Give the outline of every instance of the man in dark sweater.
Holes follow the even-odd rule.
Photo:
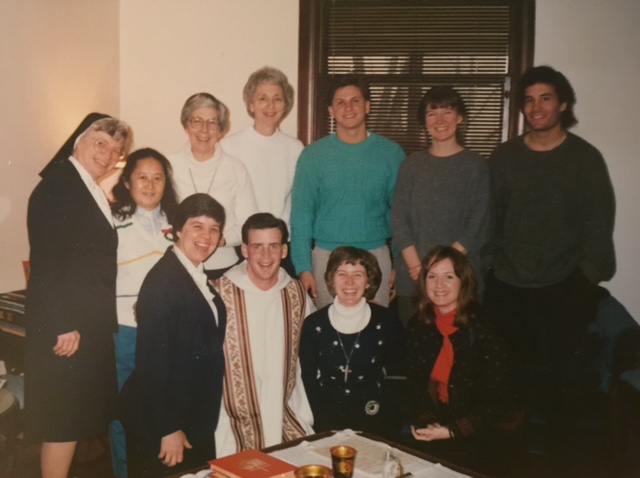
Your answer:
[[[490,157],[495,228],[490,249],[492,268],[487,279],[485,300],[487,315],[512,345],[522,391],[528,400],[536,400],[531,389],[542,395],[542,400],[548,404],[561,404],[569,391],[568,370],[584,342],[588,324],[594,318],[598,300],[602,295],[597,283],[611,279],[615,271],[613,236],[615,200],[606,165],[599,151],[581,138],[566,130],[577,123],[572,109],[576,101],[573,89],[564,75],[547,65],[528,70],[519,82],[517,95],[528,128],[524,135],[500,145]],[[543,380],[533,386],[525,368],[534,355],[544,359],[548,368]],[[554,405],[559,413],[551,413],[550,420],[565,413]]]

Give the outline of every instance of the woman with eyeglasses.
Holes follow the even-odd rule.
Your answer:
[[[42,179],[30,196],[27,219],[31,271],[27,289],[25,363],[25,434],[32,442],[42,442],[40,457],[42,478],[67,478],[77,441],[102,435],[115,415],[117,394],[116,373],[112,336],[117,329],[115,292],[116,288],[116,260],[118,240],[107,199],[97,183],[98,179],[111,171],[121,156],[127,153],[131,142],[131,131],[123,121],[100,114],[92,114],[87,117],[42,172]]]
[[[175,185],[179,201],[195,193],[207,193],[225,207],[226,223],[218,250],[204,263],[206,275],[212,279],[218,278],[240,260],[234,247],[241,245],[241,226],[249,216],[258,212],[253,189],[247,169],[241,161],[224,153],[218,143],[228,128],[228,108],[210,93],[197,93],[188,98],[181,111],[181,123],[189,139],[182,149],[168,156],[173,169]]]

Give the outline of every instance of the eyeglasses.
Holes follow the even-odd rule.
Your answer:
[[[212,119],[206,120],[202,118],[198,117],[193,117],[188,120],[188,123],[192,129],[200,129],[203,124],[209,129],[219,129],[219,121],[216,119]]]
[[[107,141],[101,139],[97,139],[94,144],[95,148],[102,154],[109,153],[110,157],[119,160],[123,160],[125,156],[123,151],[121,149],[111,148]]]

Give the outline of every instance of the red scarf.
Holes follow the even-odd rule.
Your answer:
[[[457,308],[446,314],[440,314],[437,308],[435,308],[436,316],[436,326],[443,337],[443,343],[430,377],[432,382],[435,382],[439,401],[443,403],[448,403],[448,383],[450,374],[454,359],[454,350],[451,342],[449,336],[458,330],[453,324],[457,312]]]

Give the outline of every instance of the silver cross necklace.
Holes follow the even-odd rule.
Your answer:
[[[354,351],[358,344],[358,340],[360,336],[362,329],[358,332],[354,344],[348,356],[345,349],[341,338],[340,333],[336,330],[337,335],[340,346],[346,360],[346,365],[341,365],[339,368],[340,371],[344,373],[344,382],[347,383],[348,379],[348,374],[353,371],[349,368],[350,361]]]

